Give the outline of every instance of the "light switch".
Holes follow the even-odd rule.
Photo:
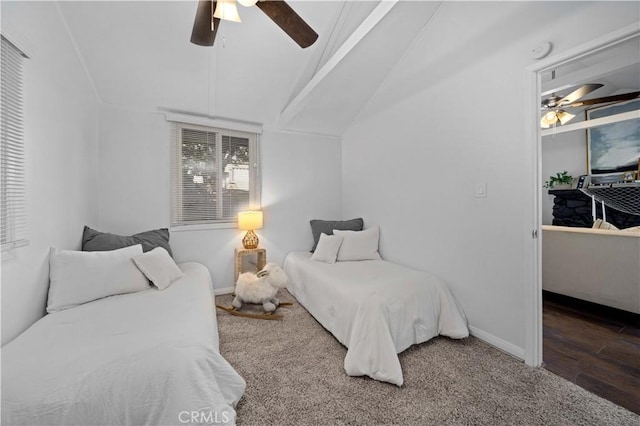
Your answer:
[[[475,194],[477,198],[486,198],[487,194],[487,188],[486,183],[477,183],[476,186],[476,192]]]

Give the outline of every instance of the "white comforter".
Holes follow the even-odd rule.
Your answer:
[[[179,265],[186,274],[162,292],[153,288],[137,293],[106,298],[45,316],[17,338],[2,348],[2,425],[125,425],[235,424],[235,405],[244,393],[245,382],[219,353],[217,325],[212,305],[212,295],[209,273],[203,265],[193,263]]]
[[[398,354],[414,344],[425,342],[435,336],[442,335],[457,339],[467,337],[468,333],[465,316],[448,288],[442,281],[432,275],[383,260],[325,263],[310,260],[311,253],[306,252],[291,252],[285,258],[285,270],[289,277],[288,289],[309,312],[348,349],[344,364],[345,372],[351,376],[366,375],[374,379],[400,385],[404,382]]]

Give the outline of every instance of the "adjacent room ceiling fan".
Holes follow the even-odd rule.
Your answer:
[[[603,86],[603,84],[586,84],[562,98],[554,95],[542,101],[542,109],[543,115],[540,122],[542,128],[548,128],[558,123],[565,124],[576,116],[564,110],[568,108],[574,108],[598,104],[602,104],[618,102],[634,99],[640,97],[640,92],[634,92],[592,99],[580,101],[580,99]]]
[[[212,46],[221,20],[228,20],[240,22],[235,0],[221,0],[215,1],[199,0],[191,37],[191,43],[203,46]],[[305,48],[313,44],[319,36],[285,1],[238,0],[241,5],[248,7],[255,5],[260,9],[300,46]]]

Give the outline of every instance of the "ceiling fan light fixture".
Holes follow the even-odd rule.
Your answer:
[[[555,111],[550,111],[543,115],[541,119],[540,124],[542,128],[548,128],[555,124],[558,120],[558,119],[557,115]]]
[[[213,46],[218,28],[221,20],[227,20],[241,22],[237,7],[236,0],[199,0],[191,36],[191,43],[201,46]],[[316,42],[318,35],[284,0],[274,1],[240,0],[246,5],[254,5],[258,8],[296,43],[302,48],[307,48]]]
[[[565,124],[575,117],[576,116],[565,111],[559,111],[556,115],[561,124],[563,125]]]
[[[215,13],[214,11],[213,17],[218,19],[236,22],[241,22],[241,20],[237,9],[236,0],[218,0],[216,6]]]
[[[250,7],[255,5],[258,1],[259,0],[238,0],[238,1],[242,6],[246,7]]]
[[[548,128],[560,122],[561,126],[565,124],[576,116],[563,110],[552,110],[545,113],[541,119],[540,123],[542,128]]]

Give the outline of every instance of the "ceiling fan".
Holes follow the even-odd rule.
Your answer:
[[[540,123],[542,128],[548,128],[560,122],[563,126],[576,116],[564,110],[567,108],[574,108],[592,105],[619,102],[634,99],[640,97],[640,92],[634,92],[580,101],[581,98],[603,86],[603,84],[586,84],[562,98],[558,96],[554,95],[543,100],[541,105],[543,113]]]
[[[213,46],[220,20],[229,20],[240,22],[235,0],[221,0],[215,1],[199,0],[196,13],[191,38],[192,43],[203,46]],[[239,0],[240,4],[247,7],[255,5],[260,9],[302,48],[306,48],[314,43],[319,35],[284,1],[273,1]]]

